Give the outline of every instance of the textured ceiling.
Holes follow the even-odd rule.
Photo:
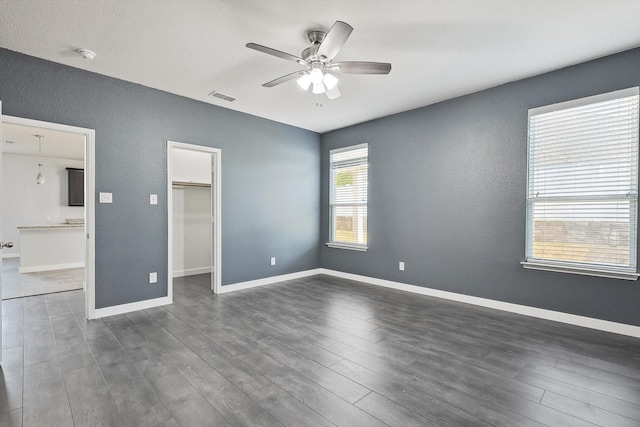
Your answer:
[[[555,69],[640,46],[640,0],[267,0],[0,0],[0,47],[99,73],[280,122],[319,132],[324,132],[422,106]],[[300,65],[245,48],[245,43],[254,42],[297,55],[308,45],[305,35],[309,29],[329,29],[337,19],[354,26],[353,34],[335,59],[392,62],[393,68],[388,76],[341,75],[339,86],[343,96],[334,101],[325,100],[323,107],[315,107],[315,96],[304,92],[292,81],[273,88],[263,88],[261,84],[299,69]],[[98,53],[94,61],[84,60],[73,51],[79,48],[88,48]],[[231,103],[206,96],[214,90],[238,98]]]

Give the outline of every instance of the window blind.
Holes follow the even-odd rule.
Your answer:
[[[365,249],[367,245],[367,204],[368,182],[368,143],[330,151],[330,244]]]
[[[638,87],[546,107],[529,110],[528,137],[527,236],[526,261],[558,263],[588,268],[636,271],[638,171],[638,136],[639,130],[638,109]]]

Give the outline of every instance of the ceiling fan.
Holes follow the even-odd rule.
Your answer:
[[[254,43],[247,43],[246,47],[287,60],[296,62],[306,68],[277,78],[262,85],[264,87],[272,87],[296,79],[300,87],[306,91],[311,87],[312,93],[320,97],[324,93],[330,100],[340,97],[340,92],[337,86],[338,79],[333,73],[356,74],[388,74],[392,68],[390,63],[355,61],[348,61],[332,62],[349,37],[354,28],[342,21],[336,21],[332,28],[327,32],[316,30],[308,31],[307,36],[311,46],[303,50],[300,57]],[[322,105],[319,99],[316,105]]]

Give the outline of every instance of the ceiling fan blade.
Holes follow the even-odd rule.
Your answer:
[[[299,63],[303,65],[306,63],[299,57],[274,49],[261,45],[254,43],[247,43],[245,47],[252,49],[274,56],[287,60]]]
[[[345,61],[332,64],[331,68],[339,72],[347,74],[388,74],[391,70],[391,64],[389,63],[354,61]]]
[[[354,28],[342,21],[336,21],[335,23],[326,35],[318,50],[317,55],[326,57],[328,60],[332,60],[338,53],[349,37]]]
[[[272,87],[286,82],[294,79],[303,74],[304,74],[304,71],[297,71],[292,73],[285,75],[266,83],[261,86],[266,87]]]
[[[332,88],[334,89],[326,89],[325,92],[326,96],[331,100],[335,99],[341,96],[341,94],[339,90],[337,85]]]

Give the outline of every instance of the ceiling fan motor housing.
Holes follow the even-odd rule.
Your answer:
[[[301,58],[309,64],[316,61],[322,61],[327,58],[322,57],[318,57],[317,53],[322,42],[325,39],[326,33],[318,30],[308,31],[307,36],[312,45],[302,51]]]
[[[312,43],[312,44],[317,45],[321,44],[327,34],[323,31],[317,30],[312,30],[307,33],[308,40]]]
[[[315,44],[303,50],[303,51],[301,55],[302,59],[308,63],[312,62],[315,60],[320,60],[320,59],[317,55],[318,50],[320,45],[319,44]]]

